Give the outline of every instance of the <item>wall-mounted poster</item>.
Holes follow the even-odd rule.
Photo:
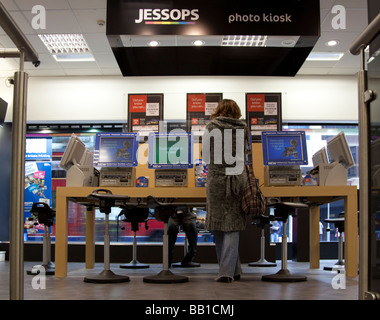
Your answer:
[[[204,131],[207,124],[210,120],[210,117],[218,105],[219,101],[223,99],[223,93],[187,93],[187,115],[188,131],[193,133],[196,136],[202,136]]]
[[[150,132],[159,132],[159,124],[163,119],[163,94],[128,94],[128,132],[137,132],[141,135],[145,136]]]
[[[246,93],[246,119],[249,130],[250,129],[252,140],[252,142],[261,142],[261,131],[282,131],[281,98],[281,93]]]

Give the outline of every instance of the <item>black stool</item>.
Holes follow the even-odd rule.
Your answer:
[[[148,206],[155,209],[155,216],[158,221],[164,221],[163,250],[163,270],[156,275],[150,276],[145,276],[143,279],[144,282],[151,283],[182,283],[188,281],[188,277],[174,274],[169,270],[168,261],[168,233],[167,233],[169,217],[174,214],[179,206],[183,206],[183,204],[167,203],[159,202],[156,198],[152,196],[147,196],[147,202]]]
[[[33,203],[32,208],[30,211],[31,214],[36,216],[39,224],[44,225],[43,246],[43,262],[42,266],[45,270],[45,275],[55,275],[55,266],[53,262],[51,262],[51,246],[50,227],[54,225],[55,215],[55,211],[50,208],[49,205],[43,202],[36,202],[38,203]],[[32,268],[32,270],[28,270],[27,274],[31,275],[35,275],[39,274],[39,270]]]
[[[287,267],[287,242],[286,227],[289,215],[294,215],[297,208],[307,208],[308,206],[303,203],[290,202],[286,202],[278,201],[280,202],[268,203],[266,207],[274,207],[275,211],[275,219],[283,222],[282,231],[282,249],[281,268],[276,274],[262,276],[262,281],[281,282],[298,282],[307,280],[306,276],[294,274],[291,274]]]
[[[131,223],[131,229],[134,233],[133,240],[133,248],[132,259],[129,263],[120,265],[120,268],[140,269],[145,268],[149,268],[149,265],[140,263],[137,259],[137,240],[136,233],[139,229],[139,223],[145,223],[145,229],[148,230],[148,224],[149,208],[145,207],[131,206],[125,206],[121,212],[120,212],[119,216],[124,216],[121,221]]]
[[[265,230],[264,230],[267,225],[270,225],[271,217],[262,215],[264,216],[258,216],[254,218],[252,224],[256,226],[261,229],[261,241],[260,258],[258,261],[249,263],[248,266],[255,267],[273,267],[277,266],[277,264],[273,262],[268,262],[265,258]]]
[[[92,192],[87,198],[92,199],[98,200],[99,204],[99,208],[100,212],[105,213],[105,224],[104,247],[104,270],[97,275],[86,276],[84,279],[84,282],[97,283],[111,283],[126,282],[130,280],[128,276],[114,274],[110,269],[110,249],[109,226],[109,213],[111,212],[111,208],[115,206],[116,201],[120,201],[124,202],[130,198],[128,196],[118,195],[113,195],[111,191],[106,189],[97,189]]]
[[[335,264],[334,266],[326,266],[325,265],[324,270],[331,271],[339,269],[339,267],[343,267],[344,266],[343,253],[343,240],[344,224],[345,220],[344,216],[344,212],[339,214],[337,218],[325,219],[324,221],[327,223],[333,223],[337,229],[339,233],[338,254],[338,260]]]

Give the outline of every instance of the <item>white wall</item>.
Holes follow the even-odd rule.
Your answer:
[[[293,78],[275,77],[140,77],[134,78],[112,77],[29,77],[27,117],[28,121],[113,121],[127,120],[127,93],[164,93],[164,119],[186,119],[186,93],[207,92],[222,92],[224,97],[236,100],[240,106],[244,117],[245,113],[245,93],[252,92],[282,92],[283,120],[342,120],[357,121],[358,115],[357,81],[355,76],[318,76],[314,77],[304,76],[298,76]],[[10,103],[5,121],[12,121],[13,86],[8,86],[4,78],[0,79],[0,96]]]

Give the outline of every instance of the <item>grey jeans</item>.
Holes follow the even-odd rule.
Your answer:
[[[216,252],[219,266],[218,278],[223,277],[228,277],[233,279],[234,276],[240,275],[242,271],[239,256],[238,250],[239,246],[239,231],[231,232],[213,231],[214,239],[216,248]]]

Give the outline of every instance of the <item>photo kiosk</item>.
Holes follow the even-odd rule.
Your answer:
[[[337,185],[347,185],[347,169],[355,165],[353,158],[343,131],[335,136],[328,142],[327,147],[328,153],[330,157],[330,164],[327,159],[326,149],[323,148],[315,153],[313,157],[313,161],[314,169],[311,171],[318,176],[318,185],[322,186]],[[314,163],[314,159],[316,159],[316,163]]]
[[[182,130],[173,130],[168,133],[150,133],[149,138],[148,169],[155,169],[155,187],[188,187],[188,169],[193,168],[193,135]]]
[[[308,165],[305,131],[266,131],[262,133],[262,143],[264,166],[264,186],[276,186],[301,185],[302,181],[302,177],[300,165]]]
[[[135,185],[135,168],[138,164],[138,151],[139,137],[138,133],[97,133],[96,138],[94,156],[94,165],[101,168],[99,178],[99,186],[118,186],[131,187]]]
[[[64,153],[60,162],[59,167],[66,171],[66,186],[72,187],[79,186],[97,186],[98,182],[96,178],[94,173],[95,169],[93,165],[93,157],[92,153],[88,150],[83,142],[74,134],[72,134]]]

